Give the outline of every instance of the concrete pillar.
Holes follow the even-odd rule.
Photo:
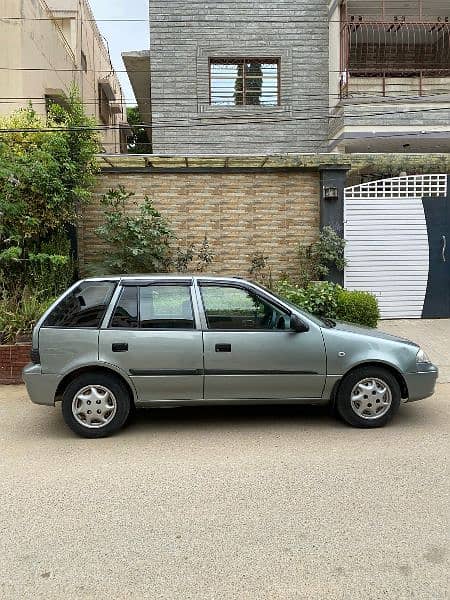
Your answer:
[[[320,227],[321,231],[325,226],[331,226],[341,238],[344,236],[344,191],[346,182],[347,173],[351,165],[322,165],[319,167],[321,188],[320,191]],[[344,274],[332,269],[329,276],[330,281],[343,285],[344,278]]]

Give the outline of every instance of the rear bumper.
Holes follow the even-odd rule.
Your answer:
[[[433,395],[437,379],[439,374],[438,369],[435,365],[428,365],[425,370],[422,370],[416,373],[406,373],[404,376],[408,390],[408,402],[411,402],[427,398]],[[420,367],[424,369],[426,367]]]
[[[30,363],[22,370],[23,377],[29,397],[33,403],[41,405],[54,406],[55,404],[55,398],[58,385],[61,380],[61,376],[58,375],[42,374],[41,365]]]

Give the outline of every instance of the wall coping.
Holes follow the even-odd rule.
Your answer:
[[[450,173],[450,154],[442,153],[369,153],[362,154],[328,153],[306,153],[300,154],[288,153],[286,154],[260,155],[238,154],[197,154],[193,155],[185,154],[181,155],[149,154],[97,154],[97,163],[101,172],[156,173],[168,173],[181,172],[185,173],[206,172],[243,172],[242,168],[252,172],[270,172],[283,170],[298,171],[319,171],[325,168],[344,169],[348,170],[365,166],[369,166],[378,159],[400,161],[411,165],[411,169],[420,162],[429,163],[433,161],[443,161],[447,163]]]

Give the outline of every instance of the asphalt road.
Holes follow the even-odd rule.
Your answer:
[[[405,406],[388,428],[370,431],[352,429],[332,419],[323,408],[303,407],[195,408],[145,412],[122,433],[110,439],[93,441],[76,438],[64,425],[59,410],[30,405],[22,387],[0,387],[0,599],[159,599],[364,599],[400,599],[440,600],[449,597],[449,481],[448,477],[450,384],[440,384],[435,398]]]

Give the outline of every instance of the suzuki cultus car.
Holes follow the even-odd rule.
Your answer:
[[[378,331],[318,318],[285,301],[256,284],[237,278],[197,276],[144,275],[85,279],[75,284],[55,302],[36,325],[33,334],[32,362],[24,369],[24,380],[33,403],[52,406],[61,400],[63,416],[69,427],[79,435],[92,438],[107,436],[122,428],[134,407],[156,407],[213,404],[249,404],[272,403],[331,404],[337,414],[352,426],[371,428],[385,425],[396,413],[401,403],[425,398],[433,394],[438,371],[417,344]]]

